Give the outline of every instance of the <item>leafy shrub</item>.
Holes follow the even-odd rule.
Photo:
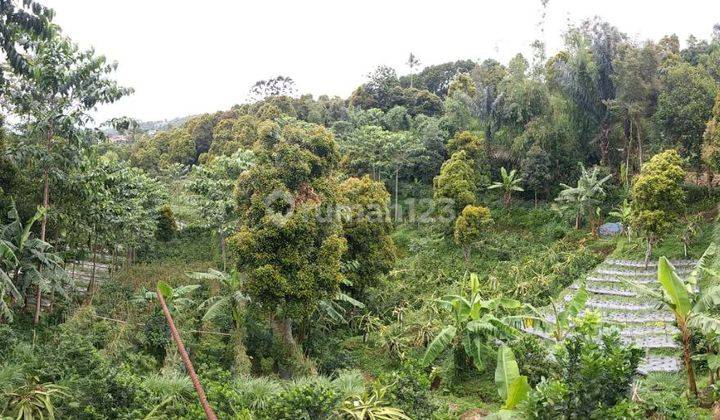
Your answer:
[[[254,378],[240,377],[233,382],[233,386],[238,394],[243,405],[255,411],[261,411],[267,409],[270,403],[278,394],[282,392],[282,387],[277,381],[266,377]]]
[[[159,211],[157,219],[157,223],[156,238],[161,241],[166,242],[172,239],[174,235],[177,230],[177,226],[174,214],[171,208],[167,205],[162,207]]]
[[[642,349],[622,345],[618,332],[604,333],[585,326],[581,326],[583,333],[576,332],[564,340],[563,346],[555,355],[561,368],[559,379],[541,382],[525,403],[525,414],[530,418],[602,418],[602,414],[624,400],[628,394],[638,366],[643,354]]]
[[[666,391],[662,392],[653,392],[643,395],[643,400],[641,404],[647,415],[656,418],[663,418],[669,420],[690,418],[690,406],[687,398],[681,392],[671,392]]]
[[[541,382],[542,378],[550,378],[553,373],[557,372],[558,366],[550,357],[547,349],[538,338],[528,334],[522,334],[510,344],[510,346],[515,356],[520,369],[520,374],[526,376],[530,385],[534,386]]]
[[[365,380],[359,370],[349,370],[345,371],[339,372],[336,378],[332,380],[332,385],[341,399],[346,399],[355,395],[361,395],[365,390]]]
[[[382,382],[387,384],[387,398],[391,405],[400,408],[408,415],[412,418],[422,419],[431,418],[437,408],[430,398],[430,379],[423,369],[411,362],[406,362],[400,371],[395,371],[381,378]]]
[[[308,420],[325,419],[330,418],[339,402],[338,394],[328,386],[324,385],[308,383],[292,387],[282,392],[272,401],[268,404],[267,408],[257,413],[259,418],[263,419],[284,420]]]

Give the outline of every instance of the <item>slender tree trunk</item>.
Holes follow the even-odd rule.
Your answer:
[[[636,129],[638,148],[638,156],[639,166],[638,170],[642,170],[643,160],[643,147],[641,133],[641,129],[639,124],[636,124]]]
[[[536,189],[534,192],[534,208],[537,209],[538,205],[538,194]]]
[[[681,325],[679,325],[681,329],[683,346],[684,360],[690,390],[697,398],[698,392],[694,371],[692,365],[691,355],[690,332],[684,323]]]
[[[221,228],[218,231],[219,238],[219,242],[221,253],[221,258],[223,267],[223,271],[227,271],[227,266],[226,268],[227,263],[226,254],[226,244],[224,235]]]
[[[576,215],[575,225],[575,229],[578,230],[580,229],[580,212],[578,211]]]
[[[47,224],[47,212],[49,208],[49,174],[46,168],[43,173],[43,180],[44,184],[43,191],[43,202],[44,212],[41,224],[40,240],[45,241]],[[36,299],[35,306],[34,323],[36,326],[39,322],[41,307],[41,303],[42,295],[41,286],[39,283],[36,287],[36,293],[35,297]],[[51,136],[48,137],[48,150],[50,147],[50,140]]]
[[[110,272],[111,278],[114,277],[114,273],[116,269],[117,265],[117,249],[115,244],[112,245],[111,264],[111,270]]]
[[[208,402],[206,395],[197,375],[174,322],[161,291],[157,290],[156,292],[164,314],[170,328],[171,335],[180,353],[184,365],[190,377],[198,397],[207,419],[212,420],[217,420],[217,417]]]
[[[399,166],[395,171],[395,221],[397,224],[399,220],[399,216],[398,197],[399,175]]]
[[[88,285],[86,292],[86,299],[88,296],[92,296],[95,286],[96,275],[97,257],[97,251],[95,245],[91,243],[92,255],[92,261],[91,278]]]
[[[653,242],[653,238],[649,237],[647,242],[647,246],[644,264],[645,262],[645,267],[647,270],[649,262],[652,255]]]

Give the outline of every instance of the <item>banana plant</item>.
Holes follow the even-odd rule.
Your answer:
[[[661,291],[657,291],[628,280],[624,280],[646,295],[659,301],[673,312],[677,326],[681,333],[683,356],[690,391],[697,396],[698,392],[695,376],[692,364],[692,353],[691,344],[693,329],[708,334],[720,334],[720,320],[709,312],[720,307],[720,285],[716,282],[705,290],[698,291],[697,286],[703,272],[717,278],[718,274],[708,268],[709,260],[716,255],[716,244],[711,244],[705,252],[687,279],[681,279],[673,266],[667,258],[661,256],[658,263],[658,280],[661,285]]]
[[[70,283],[70,279],[62,268],[62,258],[54,250],[51,244],[32,236],[32,228],[36,222],[44,217],[45,208],[39,207],[34,216],[23,224],[15,205],[13,202],[7,216],[11,222],[1,228],[0,235],[2,242],[0,249],[5,267],[11,267],[3,271],[4,275],[0,274],[0,282],[2,289],[9,290],[15,302],[27,295],[33,285],[38,292],[36,296],[36,308],[40,307],[39,292],[51,292],[53,297],[57,292],[66,297],[66,286]],[[8,305],[4,303],[0,305],[6,309],[2,310],[3,316],[8,317],[9,311]],[[12,272],[12,280],[8,282],[10,272]],[[11,283],[14,287],[10,288]]]
[[[629,243],[631,239],[631,231],[630,222],[632,214],[631,210],[631,206],[628,200],[624,199],[622,204],[616,206],[613,210],[609,212],[609,215],[618,219],[622,224],[622,225],[627,237]]]
[[[4,319],[11,322],[13,318],[13,313],[10,305],[12,301],[16,302],[21,300],[22,296],[10,277],[6,270],[14,270],[18,263],[18,261],[13,251],[13,247],[10,242],[0,239],[0,319]]]
[[[182,312],[188,308],[196,304],[195,300],[189,296],[202,286],[198,284],[185,285],[174,288],[162,281],[158,281],[157,285],[157,289],[161,291],[170,311],[174,313]],[[151,291],[143,290],[132,298],[132,302],[139,304],[148,304],[154,301],[159,301],[158,296],[156,291]]]
[[[571,300],[567,302],[567,303],[562,310],[558,310],[558,306],[555,301],[550,301],[554,312],[554,322],[551,322],[552,326],[553,335],[556,341],[558,342],[562,341],[568,330],[570,329],[572,320],[579,315],[580,312],[585,306],[588,296],[585,285],[583,283],[577,291]]]
[[[503,193],[503,203],[506,208],[510,204],[513,192],[522,192],[525,190],[520,186],[524,180],[516,173],[518,172],[514,169],[509,172],[503,167],[501,167],[501,181],[497,181],[488,187],[488,189],[501,189]]]
[[[456,351],[462,349],[471,360],[476,368],[481,371],[485,369],[484,355],[488,353],[491,348],[490,342],[494,339],[507,339],[518,335],[520,327],[539,320],[535,309],[516,300],[503,297],[498,297],[486,300],[481,297],[478,276],[474,273],[470,275],[470,292],[466,295],[450,295],[437,300],[441,305],[452,313],[454,324],[445,326],[429,344],[422,360],[423,365],[428,366],[448,348],[452,348]],[[503,315],[509,311],[515,311],[524,309],[530,314],[522,315]]]
[[[202,321],[214,321],[229,316],[232,324],[232,337],[234,344],[234,368],[236,374],[250,374],[251,362],[247,355],[244,343],[245,329],[245,313],[246,305],[250,299],[240,291],[245,278],[238,272],[228,273],[217,270],[211,269],[206,272],[199,272],[185,273],[188,277],[194,280],[215,281],[221,284],[221,294],[209,298],[200,305],[200,309],[205,311]]]
[[[527,377],[519,374],[519,368],[512,350],[508,346],[503,346],[498,350],[497,360],[497,364],[495,372],[495,382],[500,396],[503,400],[504,404],[499,412],[494,414],[489,418],[500,419],[505,419],[522,418],[516,410],[517,406],[525,400],[529,394],[531,390]]]

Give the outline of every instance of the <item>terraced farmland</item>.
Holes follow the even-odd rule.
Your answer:
[[[633,343],[646,350],[646,356],[639,369],[642,373],[657,372],[673,372],[680,369],[679,344],[675,339],[679,331],[674,325],[674,315],[659,302],[638,294],[635,289],[624,281],[628,279],[651,288],[659,288],[660,284],[657,280],[657,262],[651,263],[646,268],[644,262],[623,260],[608,259],[597,267],[586,279],[579,280],[566,289],[560,296],[560,306],[570,301],[584,282],[588,294],[585,309],[599,312],[604,321],[620,327],[622,340],[626,343]],[[693,260],[678,260],[673,262],[679,275],[684,276],[690,273],[697,262]],[[549,313],[545,316],[549,322],[554,322],[554,315]],[[547,334],[534,330],[536,334],[549,338]]]

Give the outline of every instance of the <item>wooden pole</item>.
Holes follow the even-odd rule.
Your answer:
[[[173,319],[167,306],[161,291],[157,289],[156,293],[166,319],[169,325],[172,337],[180,353],[183,362],[190,377],[206,416],[207,420],[217,420],[217,417],[209,404],[204,390],[194,369],[178,331],[175,326]]]

